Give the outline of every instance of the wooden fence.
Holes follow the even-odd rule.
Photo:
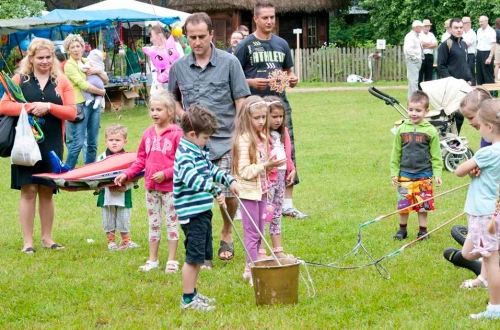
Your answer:
[[[378,63],[373,59],[369,59],[370,54],[376,52],[376,49],[362,48],[337,48],[315,49],[300,49],[301,60],[300,61],[300,78],[302,81],[325,82],[346,82],[346,78],[351,74],[356,74],[368,78],[370,74],[370,70],[368,66],[368,61],[371,60],[373,72],[372,79],[385,80],[401,81],[406,79],[406,66],[402,46],[387,47],[382,53],[382,57],[378,59]],[[293,49],[292,54],[295,63],[296,59],[295,54],[297,50]],[[377,76],[375,69],[379,72]],[[297,64],[294,69],[297,70]]]

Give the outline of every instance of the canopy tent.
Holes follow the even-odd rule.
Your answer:
[[[121,9],[125,7],[122,3],[122,1],[117,1],[115,2],[121,4],[120,8],[115,9],[97,10],[73,10],[57,9],[42,17],[43,19],[66,20],[71,19],[76,20],[87,21],[86,25],[83,28],[91,29],[108,25],[113,21],[126,21],[133,22],[140,21],[155,20],[156,16],[146,13],[143,11],[138,11],[130,9]],[[159,17],[158,20],[166,24],[171,24],[180,21],[179,16],[170,15],[168,16]]]
[[[182,26],[187,17],[191,14],[150,4],[133,0],[104,0],[106,1],[101,1],[95,4],[91,5],[78,9],[79,11],[98,10],[115,10],[123,8],[126,8],[152,15],[153,19],[150,21],[155,21],[157,17],[160,22],[167,24],[173,24],[165,22],[162,18],[167,17],[179,17],[180,21],[179,24]],[[152,24],[147,22],[146,22],[146,25]]]
[[[57,26],[66,25],[81,25],[85,24],[85,21],[79,21],[72,18],[70,19],[50,19],[28,18],[20,19],[0,20],[0,35],[7,35],[21,31],[34,31],[41,30]]]

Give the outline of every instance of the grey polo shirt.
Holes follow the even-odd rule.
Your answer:
[[[185,111],[192,104],[199,104],[205,106],[216,115],[218,123],[218,131],[212,135],[208,146],[210,150],[210,160],[217,160],[230,150],[232,133],[234,129],[234,121],[236,114],[235,100],[250,95],[250,90],[238,59],[233,55],[215,48],[212,43],[212,54],[206,67],[202,68],[196,64],[193,52],[174,62],[169,72],[169,78],[168,89],[181,104]]]

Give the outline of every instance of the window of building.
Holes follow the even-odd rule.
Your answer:
[[[318,30],[316,17],[307,17],[307,31],[308,47],[314,47],[318,46]]]

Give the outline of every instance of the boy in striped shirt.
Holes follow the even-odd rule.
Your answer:
[[[213,259],[212,235],[212,226],[211,221],[214,196],[221,206],[225,207],[225,197],[220,188],[215,183],[225,184],[233,194],[238,195],[238,184],[234,178],[210,162],[208,149],[205,147],[210,137],[217,129],[217,120],[214,114],[204,107],[195,104],[190,106],[182,118],[181,125],[184,133],[176,152],[174,164],[174,206],[178,215],[178,219],[185,236],[186,259],[182,269],[183,293],[180,303],[181,309],[192,309],[206,311],[214,310],[215,299],[207,297],[197,292],[196,285],[200,267],[205,261]]]

